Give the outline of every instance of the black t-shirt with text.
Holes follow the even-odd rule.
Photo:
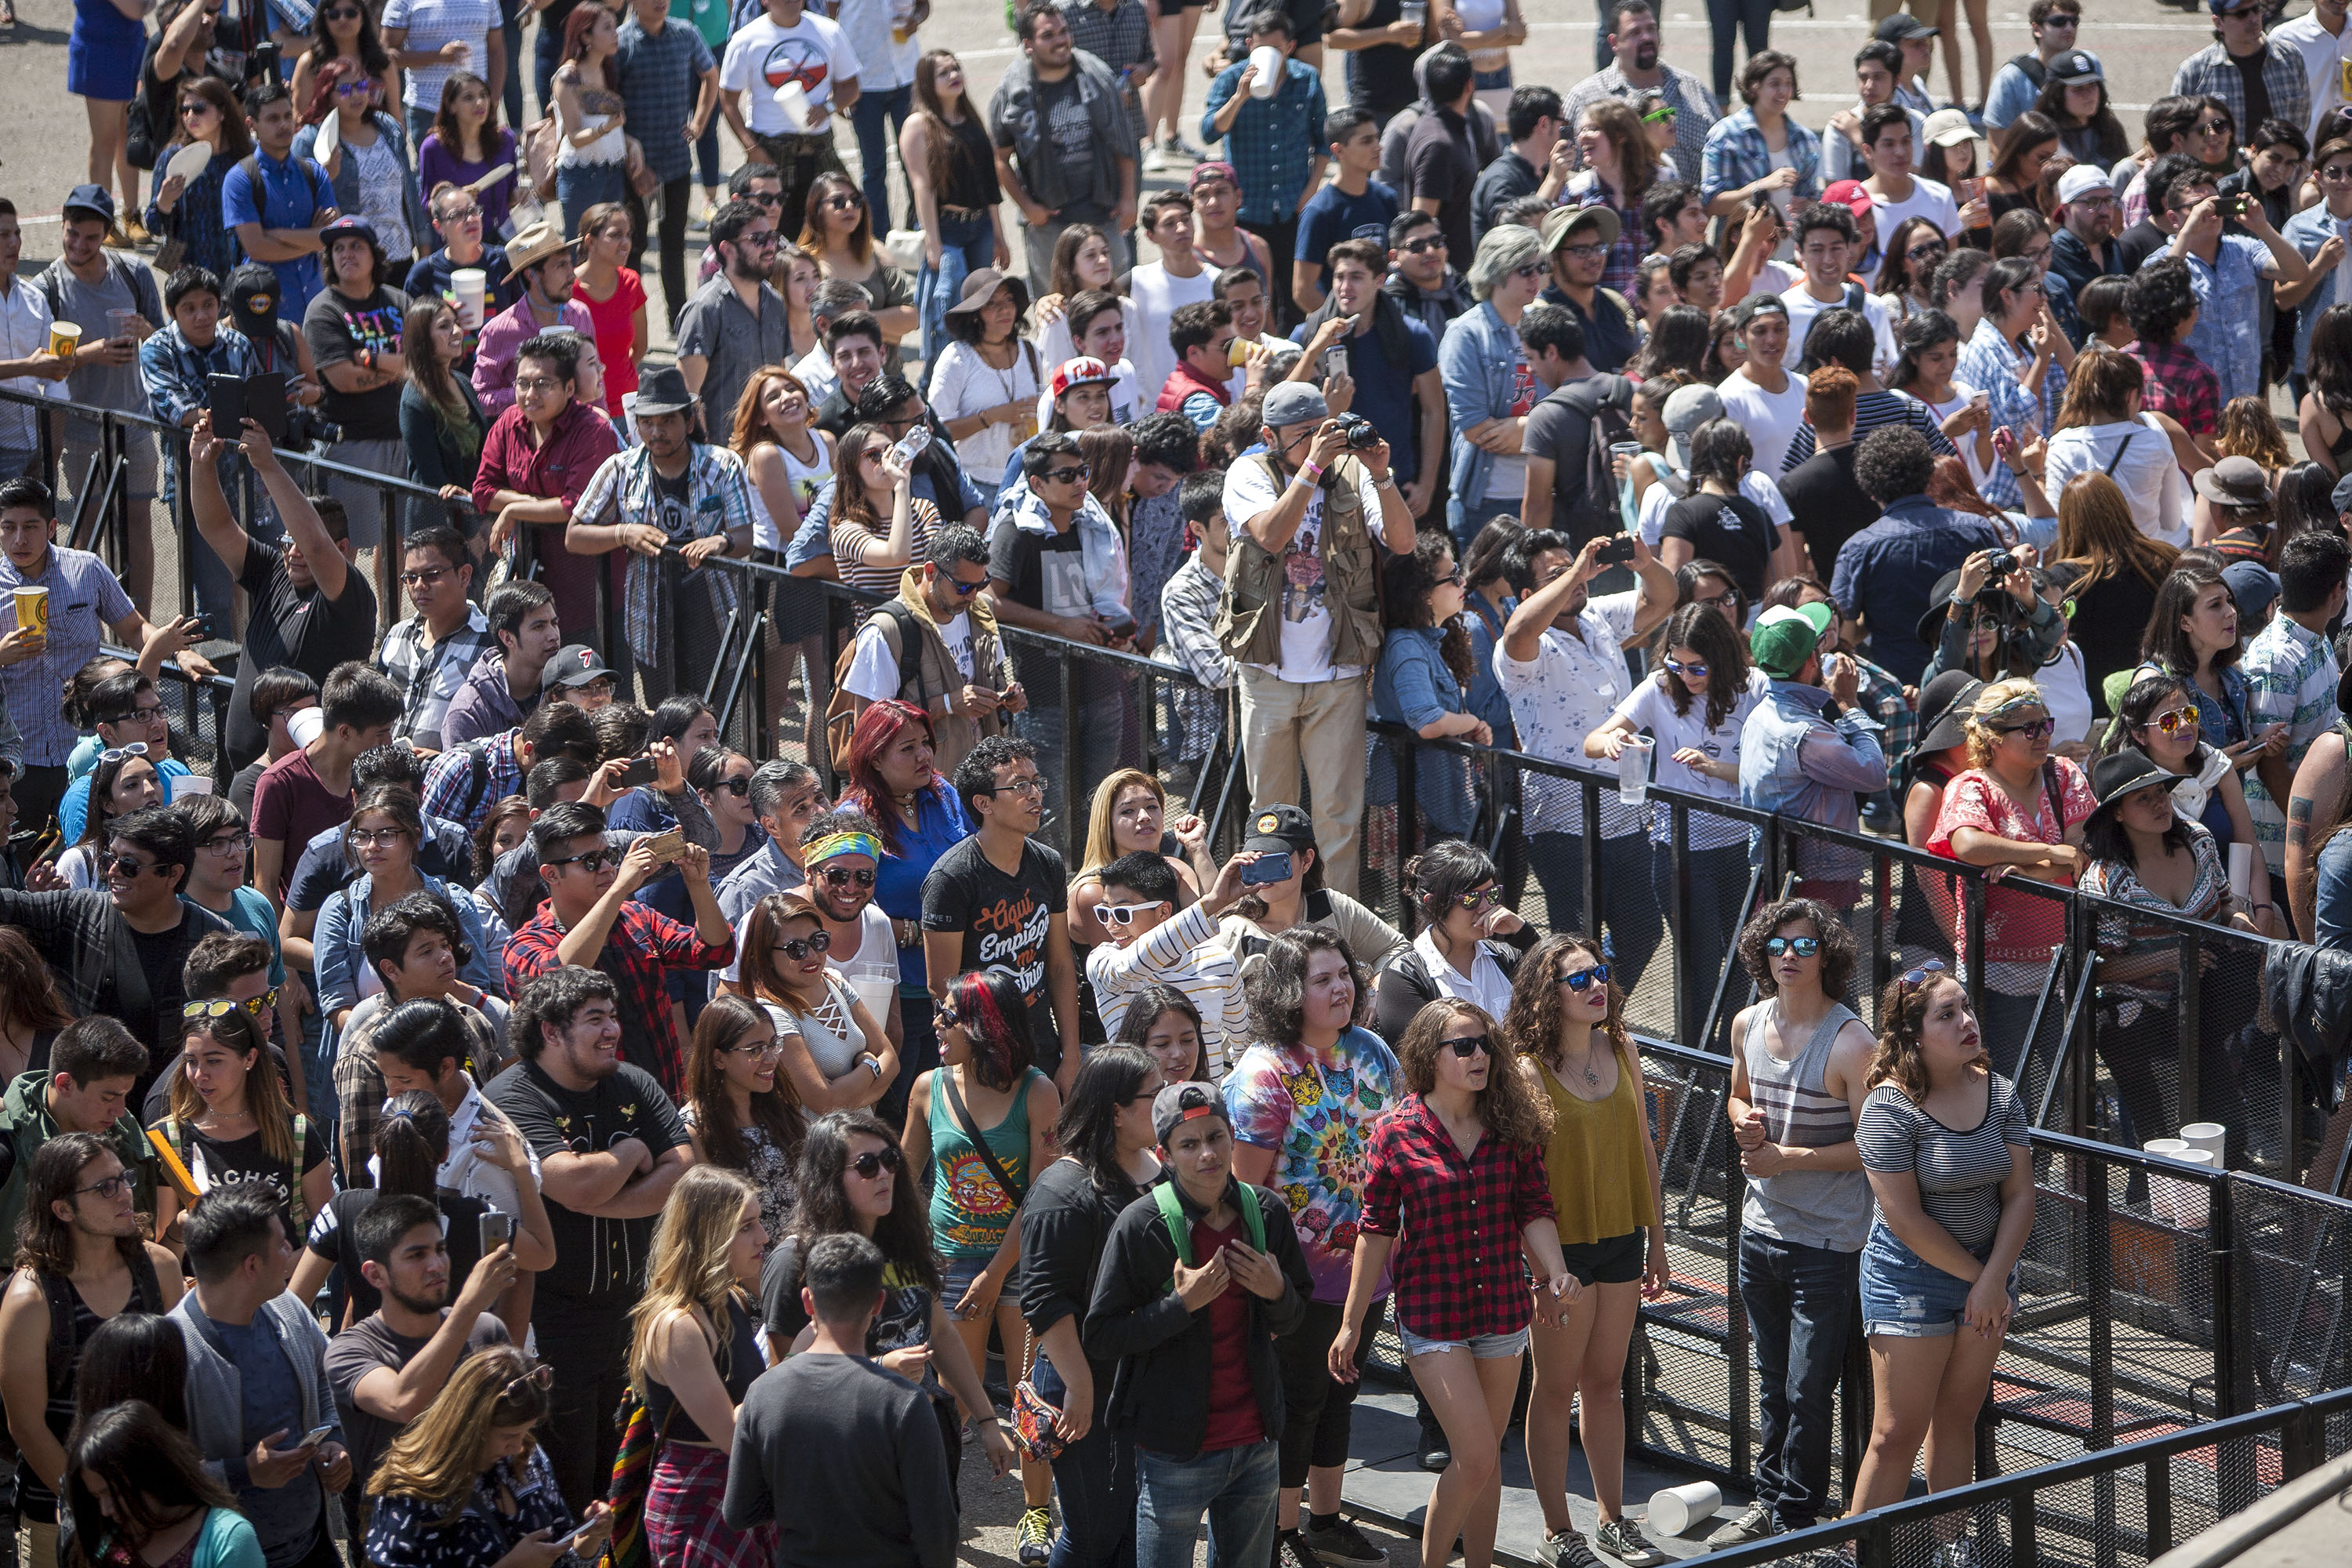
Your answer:
[[[1034,1061],[1049,1077],[1060,1063],[1059,1037],[1050,1016],[1046,976],[1046,953],[1051,918],[1066,911],[1067,893],[1064,862],[1055,850],[1025,839],[1017,872],[1008,876],[987,858],[977,834],[950,847],[934,865],[922,884],[922,925],[927,931],[962,932],[963,942],[959,973],[1000,968],[1010,973],[1028,1004]]]
[[[301,325],[315,363],[322,373],[334,363],[366,363],[365,356],[399,353],[409,298],[398,289],[379,286],[362,300],[353,300],[331,286],[310,300]],[[400,437],[398,416],[403,382],[397,378],[362,393],[340,393],[328,382],[320,405],[321,416],[341,426],[346,440],[396,440]]]
[[[376,597],[363,572],[353,566],[347,569],[341,596],[329,600],[315,585],[298,589],[290,579],[279,547],[248,537],[239,583],[253,605],[245,628],[245,649],[228,708],[231,754],[251,757],[266,746],[267,731],[250,716],[250,688],[262,670],[283,664],[321,683],[337,665],[348,661],[372,662],[378,611]]]
[[[173,1142],[204,1190],[221,1185],[247,1184],[261,1186],[281,1208],[292,1213],[299,1184],[299,1175],[287,1163],[269,1156],[259,1131],[231,1140],[217,1139],[187,1122],[180,1123]],[[320,1167],[329,1154],[314,1121],[306,1116],[301,1118],[300,1174]]]
[[[1680,538],[1690,543],[1696,558],[1717,563],[1730,569],[1741,592],[1751,605],[1759,601],[1765,592],[1771,553],[1779,541],[1779,530],[1759,506],[1742,496],[1721,496],[1701,491],[1684,498],[1667,510],[1661,530],[1662,539]]]
[[[600,1152],[628,1137],[642,1141],[656,1159],[671,1149],[690,1143],[681,1114],[654,1077],[626,1063],[589,1089],[576,1094],[557,1085],[535,1062],[525,1060],[499,1074],[484,1090],[486,1097],[510,1119],[541,1160],[555,1154]],[[574,1211],[551,1198],[546,1200],[557,1254],[555,1268],[537,1275],[538,1291],[565,1297],[607,1297],[633,1300],[641,1289],[655,1216],[611,1221]]]

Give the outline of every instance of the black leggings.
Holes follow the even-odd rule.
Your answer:
[[[1343,1304],[1309,1301],[1300,1328],[1276,1341],[1286,1410],[1279,1444],[1280,1487],[1287,1489],[1305,1486],[1310,1468],[1342,1467],[1349,1459],[1351,1408],[1362,1381],[1340,1384],[1328,1372],[1328,1352],[1344,1321]],[[1361,1329],[1353,1361],[1360,1374],[1381,1327],[1388,1301],[1376,1300]]]

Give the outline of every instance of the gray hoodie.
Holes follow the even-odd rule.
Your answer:
[[[194,1289],[184,1295],[170,1315],[181,1331],[188,1353],[186,1400],[194,1439],[202,1457],[236,1493],[273,1564],[295,1560],[314,1535],[321,1512],[330,1537],[341,1541],[346,1531],[339,1502],[327,1491],[317,1467],[275,1491],[255,1489],[249,1479],[246,1460],[256,1442],[281,1425],[288,1429],[282,1446],[295,1446],[307,1432],[322,1426],[332,1427],[329,1440],[346,1443],[323,1367],[328,1341],[307,1309],[290,1293],[283,1293],[257,1310],[254,1324],[268,1321],[287,1357],[299,1394],[298,1406],[257,1433],[246,1431],[242,1396],[244,1373],[232,1358],[218,1325],[205,1314]]]

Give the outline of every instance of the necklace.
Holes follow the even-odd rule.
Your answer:
[[[1582,1056],[1584,1059],[1581,1075],[1588,1087],[1599,1088],[1600,1079],[1594,1061],[1592,1046],[1589,1042]],[[1563,1050],[1559,1055],[1563,1070],[1567,1065],[1566,1054]],[[1565,1077],[1565,1071],[1560,1076]]]

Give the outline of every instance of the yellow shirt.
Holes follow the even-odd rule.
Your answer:
[[[1570,1093],[1549,1067],[1538,1062],[1536,1068],[1552,1104],[1555,1121],[1546,1153],[1547,1171],[1556,1210],[1559,1238],[1564,1246],[1584,1245],[1627,1235],[1641,1226],[1659,1224],[1643,1140],[1647,1136],[1647,1117],[1638,1081],[1620,1056],[1618,1083],[1608,1096],[1591,1101]]]

